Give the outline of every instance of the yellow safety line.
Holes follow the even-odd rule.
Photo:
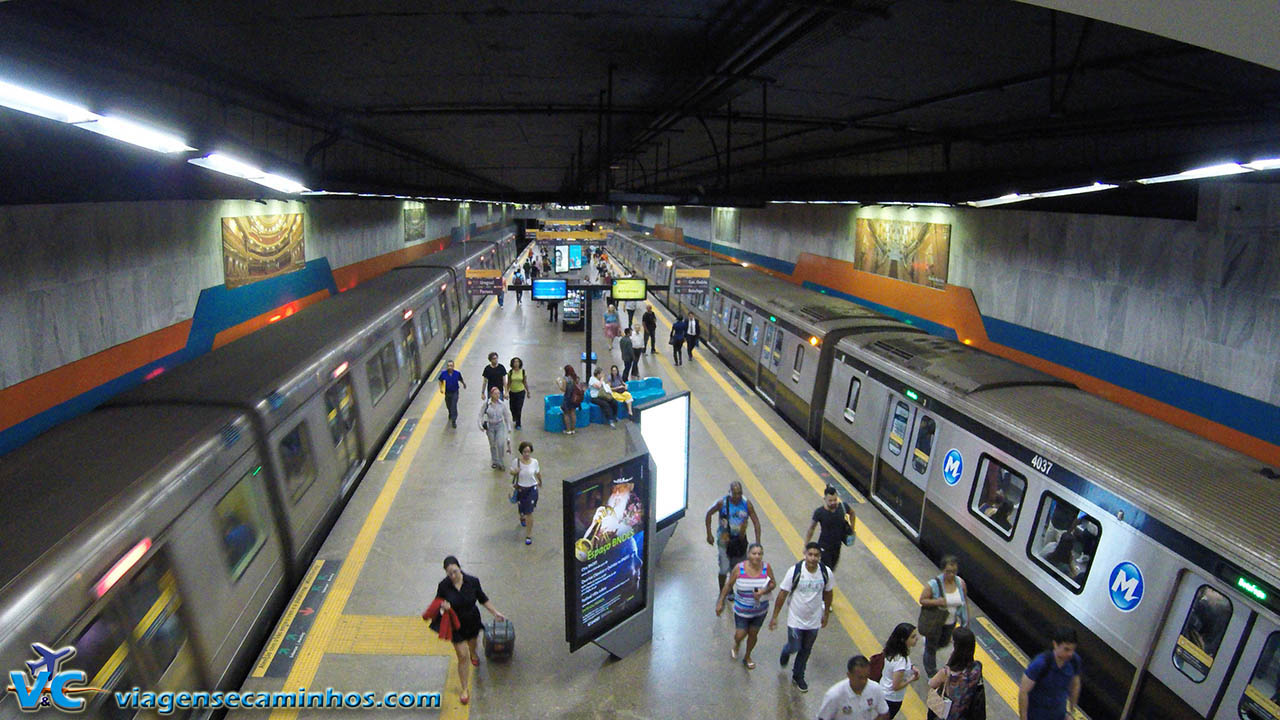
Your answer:
[[[844,478],[843,474],[832,466],[823,456],[811,447],[807,452],[814,460],[818,462],[835,478]],[[858,504],[866,504],[865,498],[859,492],[854,492],[850,495]]]
[[[696,395],[691,395],[693,411],[738,475],[757,507],[763,510],[768,519],[782,537],[791,557],[803,555],[804,541],[718,424],[710,415]],[[836,617],[856,646],[867,656],[880,651],[882,643],[865,623],[838,586],[834,591],[832,608]],[[927,710],[918,695],[907,693],[904,697],[903,713],[910,720],[924,720]],[[657,355],[659,361],[663,364],[679,390],[690,389],[664,355]],[[788,565],[788,560],[780,566]]]
[[[389,441],[385,443],[382,449],[375,460],[381,462],[385,461],[387,455],[392,447],[393,447],[408,419],[403,416],[389,436]]]
[[[339,571],[329,597],[317,614],[308,638],[299,652],[283,688],[310,687],[361,571],[407,473],[443,401],[443,394],[435,393],[399,459],[395,463],[388,479],[377,497]],[[487,322],[496,308],[496,302],[489,305],[455,359],[459,365],[468,354],[480,330]],[[271,720],[289,720],[297,717],[297,710],[274,710],[270,716]],[[449,711],[450,705],[447,697],[443,705]],[[451,662],[451,668],[456,662],[456,656]],[[468,716],[464,707],[462,717]]]
[[[1025,667],[1029,662],[1028,657],[1001,631],[986,617],[978,617],[974,619],[984,627],[991,636],[1004,647],[1007,652],[1021,665]]]
[[[257,678],[264,677],[266,672],[279,649],[291,625],[302,605],[323,564],[323,560],[316,559],[305,576],[295,593],[262,654],[251,676]]]
[[[823,493],[826,484],[803,460],[798,454],[739,393],[734,392],[722,375],[709,363],[702,353],[695,358],[699,364],[729,398],[810,485],[819,494]],[[861,520],[857,520],[857,536],[883,566],[887,569],[913,600],[917,600],[924,586]],[[995,691],[1013,708],[1017,707],[1018,685],[980,645],[976,650],[975,657],[984,665],[984,677]],[[663,313],[658,316],[667,327],[671,324]],[[669,367],[670,372],[675,375],[674,367]]]

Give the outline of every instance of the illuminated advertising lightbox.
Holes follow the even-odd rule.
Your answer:
[[[570,269],[569,262],[569,254],[568,250],[569,246],[563,245],[557,245],[554,249],[554,271],[558,273],[566,272]]]
[[[645,300],[647,293],[647,280],[643,278],[617,278],[612,281],[612,299],[616,301],[621,301],[632,300],[641,301]]]
[[[581,245],[568,245],[569,252],[568,255],[568,264],[570,270],[581,269],[583,266],[583,249]]]
[[[684,517],[687,508],[690,414],[690,393],[685,391],[641,406],[637,410],[642,436],[656,467],[655,485],[656,495],[654,510],[656,529],[660,530]]]
[[[543,279],[539,278],[532,280],[532,289],[531,294],[533,300],[564,300],[567,296],[567,281],[560,279]]]
[[[645,533],[648,521],[648,453],[638,453],[612,466],[564,482],[563,492],[566,637],[572,652],[593,641],[645,608],[649,553]]]

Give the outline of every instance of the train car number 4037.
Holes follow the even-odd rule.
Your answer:
[[[1047,476],[1055,464],[1038,455],[1035,455],[1031,461],[1031,465],[1037,470]]]

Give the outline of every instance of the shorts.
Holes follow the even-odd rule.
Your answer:
[[[765,618],[767,613],[751,617],[745,617],[735,613],[734,616],[735,629],[739,630],[758,629],[764,624]]]
[[[731,557],[727,555],[727,545],[721,540],[717,545],[719,568],[719,574],[723,575],[727,575],[736,564],[746,559],[745,554],[737,557]]]
[[[532,514],[538,502],[539,495],[537,485],[527,487],[521,486],[517,486],[517,498],[518,510],[521,515],[528,515]]]

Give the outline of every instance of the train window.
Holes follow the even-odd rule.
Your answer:
[[[73,644],[76,649],[74,666],[84,670],[88,679],[87,686],[108,691],[97,695],[101,698],[111,697],[112,690],[144,686],[130,658],[129,647],[118,630],[118,624],[105,613],[89,625]],[[104,718],[104,720],[126,720],[135,716],[133,712],[118,708],[115,702],[106,701],[95,707],[94,699],[86,698],[86,708],[91,716]]]
[[[1067,587],[1077,593],[1083,589],[1094,557],[1101,538],[1101,526],[1097,521],[1071,504],[1050,493],[1045,493],[1042,498],[1027,553]]]
[[[428,308],[427,322],[428,326],[429,336],[433,338],[438,334],[439,328],[439,315],[437,306],[433,305]]]
[[[266,526],[261,513],[264,501],[257,483],[259,468],[245,474],[240,480],[214,507],[223,546],[224,558],[233,580],[238,580],[257,552],[265,544]]]
[[[1252,676],[1239,702],[1238,709],[1241,720],[1275,720],[1280,717],[1280,649],[1280,632],[1273,632],[1267,639]]]
[[[730,313],[728,328],[729,333],[735,335],[737,334],[740,325],[741,315],[741,310],[736,307],[732,307]]]
[[[383,374],[382,364],[379,355],[375,355],[366,362],[366,371],[369,389],[373,405],[376,406],[385,394],[387,389],[387,384]]]
[[[936,422],[928,416],[922,416],[917,432],[916,441],[911,460],[913,470],[919,474],[925,474],[928,468],[936,431]]]
[[[1194,682],[1201,683],[1206,679],[1222,641],[1233,613],[1233,606],[1230,600],[1211,586],[1203,585],[1196,592],[1173,652],[1173,665]]]
[[[751,335],[753,316],[748,313],[744,313],[742,328],[738,338],[743,342],[747,343]]]
[[[782,355],[783,335],[783,331],[779,329],[775,332],[772,352],[773,356],[773,364],[775,371],[780,364]]]
[[[299,499],[316,477],[316,468],[309,442],[305,423],[300,423],[294,430],[280,440],[279,449],[287,491],[295,502]]]
[[[983,455],[979,463],[970,504],[970,511],[992,525],[1007,538],[1011,537],[1019,515],[1026,489],[1026,482],[1025,478],[989,456]]]
[[[793,372],[798,374],[801,370],[803,365],[804,355],[804,347],[803,342],[797,345],[793,363]]]
[[[161,675],[173,662],[186,641],[188,632],[178,612],[181,600],[174,574],[161,554],[157,554],[130,582],[121,595],[121,607],[126,622],[125,627],[130,629],[135,646],[144,656],[152,661],[157,672]]]
[[[896,456],[901,454],[910,416],[910,409],[904,402],[898,402],[895,407],[890,434],[888,440],[888,447],[891,453]]]
[[[843,413],[844,420],[850,423],[854,422],[860,391],[860,378],[854,377],[850,381]]]
[[[340,461],[345,459],[347,467],[358,461],[358,448],[354,430],[356,422],[356,415],[350,378],[349,374],[343,376],[336,384],[327,390],[325,395],[328,426]]]
[[[384,379],[388,388],[395,383],[398,378],[400,369],[399,364],[399,360],[393,343],[388,343],[379,351],[379,356],[381,361]]]

